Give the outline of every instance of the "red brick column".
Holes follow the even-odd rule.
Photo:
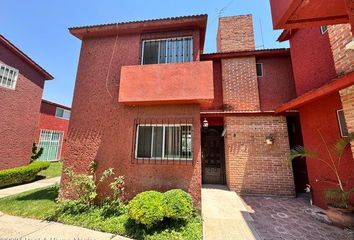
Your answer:
[[[331,48],[333,53],[333,57],[337,74],[338,75],[342,75],[349,72],[354,71],[354,50],[350,49],[346,49],[346,45],[353,40],[353,35],[350,28],[350,24],[340,24],[328,26],[328,31],[330,42]]]

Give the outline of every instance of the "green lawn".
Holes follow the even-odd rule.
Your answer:
[[[168,239],[177,240],[187,239],[193,240],[202,239],[202,222],[200,216],[196,216],[188,221],[187,223],[165,222],[159,227],[151,230],[148,230],[129,219],[128,214],[126,213],[119,216],[106,217],[102,217],[102,209],[97,207],[80,214],[64,214],[57,217],[57,221],[68,224],[80,226],[100,231],[112,233],[138,239],[161,240]],[[51,216],[53,216],[57,207],[55,200],[58,195],[58,185],[46,188],[34,190],[16,195],[11,197],[0,199],[0,211],[1,211],[7,214],[31,218],[42,219],[47,219]]]
[[[50,167],[47,169],[42,171],[37,175],[42,176],[43,176],[47,178],[51,178],[59,176],[61,176],[62,169],[63,163],[61,162],[52,162],[51,164],[50,162]]]
[[[55,200],[58,194],[58,186],[53,186],[48,188],[38,189],[12,196],[0,199],[0,211],[12,215],[25,217],[39,219],[44,219],[48,216],[54,213],[56,206]]]

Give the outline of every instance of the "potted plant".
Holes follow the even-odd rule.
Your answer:
[[[329,182],[334,185],[333,188],[327,189],[325,190],[324,195],[328,209],[326,210],[326,214],[333,224],[342,227],[354,227],[354,207],[350,205],[350,197],[354,192],[354,188],[349,188],[345,186],[343,177],[342,177],[340,169],[342,161],[343,154],[345,150],[350,144],[350,143],[354,138],[354,134],[350,133],[348,137],[339,138],[334,145],[328,146],[321,132],[318,130],[319,135],[326,149],[328,158],[323,158],[315,151],[309,150],[302,146],[296,146],[295,148],[291,149],[289,158],[290,162],[299,157],[310,157],[307,159],[321,161],[335,177],[335,182]]]

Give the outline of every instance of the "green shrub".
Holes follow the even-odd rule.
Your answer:
[[[175,189],[167,191],[163,194],[164,196],[163,200],[165,212],[165,217],[170,218],[176,220],[185,220],[189,219],[192,215],[194,209],[193,206],[193,202],[192,198],[189,194],[184,191],[180,189]]]
[[[50,165],[50,163],[46,162],[34,162],[30,164],[25,166],[2,170],[0,172],[0,187],[3,187],[18,184],[30,182],[34,180],[35,180],[37,174],[41,171],[47,169]]]
[[[164,218],[163,195],[162,193],[155,191],[147,191],[141,193],[136,196],[129,202],[128,209],[128,213],[131,219],[133,219],[136,223],[145,225],[147,228],[151,228],[155,224],[162,221]]]

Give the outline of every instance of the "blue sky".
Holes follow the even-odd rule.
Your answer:
[[[215,52],[217,23],[218,15],[227,16],[251,13],[253,16],[256,44],[260,49],[263,45],[262,41],[260,23],[261,22],[265,48],[289,47],[287,43],[277,44],[276,40],[280,33],[272,29],[269,1],[265,0],[153,0],[146,1],[140,0],[63,0],[59,1],[39,0],[24,1],[20,0],[1,0],[0,33],[7,38],[55,77],[54,81],[46,81],[43,98],[70,106],[71,105],[80,50],[80,41],[68,33],[67,27],[135,20],[151,19],[196,14],[208,14],[208,26],[206,38],[205,52]]]

